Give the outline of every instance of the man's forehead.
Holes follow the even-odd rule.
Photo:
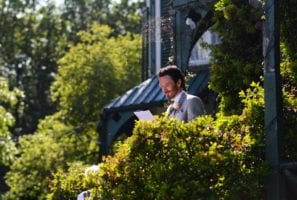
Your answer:
[[[168,76],[164,76],[159,78],[159,83],[174,83],[174,79],[173,81],[172,77]]]
[[[169,75],[166,75],[159,77],[159,81],[173,81],[173,78]]]

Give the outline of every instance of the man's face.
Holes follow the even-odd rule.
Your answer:
[[[180,78],[177,82],[174,82],[174,81],[170,76],[166,75],[165,76],[159,77],[159,84],[161,89],[167,98],[170,99],[174,98],[181,90],[181,82]]]

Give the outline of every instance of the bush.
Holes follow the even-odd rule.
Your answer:
[[[243,199],[246,197],[258,197],[262,195],[261,182],[261,178],[265,173],[265,165],[263,160],[259,160],[257,155],[253,155],[255,141],[250,133],[250,128],[246,125],[242,126],[243,121],[239,119],[239,116],[230,116],[216,121],[209,117],[200,118],[195,122],[186,124],[165,118],[161,118],[155,123],[139,123],[134,131],[133,136],[126,141],[115,156],[111,156],[106,158],[105,162],[101,164],[98,179],[101,183],[97,188],[93,190],[95,199],[101,198],[106,199],[192,199],[203,198],[201,199],[221,198],[228,199],[232,198]]]
[[[91,167],[81,162],[74,162],[69,164],[68,169],[64,170],[60,169],[53,175],[53,178],[50,183],[50,192],[47,196],[47,199],[52,200],[72,199],[76,199],[80,193],[89,189],[97,186],[98,182],[96,178],[96,174],[99,169],[98,165],[92,165]]]
[[[190,123],[185,123],[163,117],[157,118],[156,122],[146,122],[138,121],[131,137],[119,144],[118,151],[113,155],[108,156],[99,164],[100,170],[91,177],[81,180],[81,187],[75,191],[84,191],[87,187],[91,193],[90,199],[221,199],[264,199],[264,183],[269,170],[264,158],[264,91],[259,83],[252,83],[250,88],[245,92],[240,92],[240,97],[244,106],[243,112],[239,115],[226,116],[220,111],[215,119],[209,116],[201,117]],[[296,140],[293,133],[297,128],[297,106],[295,97],[286,93],[284,110],[288,110],[292,112],[284,112],[284,118],[292,120],[283,124],[286,128],[285,146],[287,158],[297,159],[296,150]],[[57,184],[53,190],[63,193],[55,196],[71,193],[76,187],[60,190]],[[68,179],[66,173],[64,184],[66,184]],[[70,177],[75,179],[73,174],[68,172]],[[77,180],[81,176],[77,172]],[[57,181],[56,177],[53,181]]]
[[[84,180],[85,178],[84,173],[86,166],[84,163],[80,162],[70,163],[68,170],[64,171],[60,169],[55,173],[53,177],[53,181],[51,181],[50,189],[50,193],[47,195],[47,199],[57,200],[64,199],[74,199],[76,198],[78,194],[87,189],[85,185],[84,184]]]

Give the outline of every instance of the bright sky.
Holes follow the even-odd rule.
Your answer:
[[[54,1],[58,4],[56,5],[60,5],[63,4],[64,0],[56,0]]]
[[[56,5],[60,5],[63,4],[64,0],[56,0],[54,1],[58,4]],[[113,2],[117,3],[121,2],[121,0],[110,0]],[[137,2],[137,0],[132,0],[133,3],[133,1]],[[46,1],[47,0],[45,0],[45,1]]]
[[[61,4],[65,1],[63,0],[54,0],[58,3],[56,4]],[[122,0],[112,0],[112,2],[114,2],[118,3]],[[132,0],[135,1],[137,0]]]

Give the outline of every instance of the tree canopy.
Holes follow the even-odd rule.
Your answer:
[[[99,153],[98,150],[98,134],[96,131],[96,125],[99,119],[99,113],[102,107],[113,98],[121,94],[132,87],[140,81],[140,67],[141,43],[139,35],[112,36],[112,29],[105,25],[94,24],[92,28],[89,32],[84,31],[80,32],[80,42],[70,48],[69,52],[59,61],[59,67],[56,78],[52,86],[52,94],[55,102],[57,103],[59,112],[49,116],[39,122],[37,131],[30,135],[21,136],[19,139],[19,150],[17,156],[12,162],[10,170],[7,174],[6,182],[11,189],[2,197],[5,199],[28,199],[45,198],[49,192],[50,181],[54,173],[60,170],[66,170],[71,163],[76,162],[80,162],[83,164],[93,164],[98,162]]]
[[[59,113],[55,113],[57,114],[47,117],[39,123],[37,131],[33,134],[20,137],[17,157],[13,161],[7,174],[6,182],[10,189],[2,198],[7,199],[45,199],[49,189],[49,183],[53,174],[59,169],[67,169],[69,163],[81,160],[85,163],[96,163],[97,153],[98,155],[97,134],[94,130],[86,130],[82,133],[77,131],[73,126],[64,123]]]
[[[3,165],[9,165],[10,163],[13,159],[14,153],[16,153],[16,148],[15,144],[13,140],[13,136],[11,132],[11,128],[13,127],[15,120],[14,116],[13,115],[16,110],[16,105],[20,103],[23,97],[23,93],[19,90],[15,88],[12,90],[9,89],[8,82],[5,78],[1,77],[0,78],[0,150],[1,154],[0,159],[0,166]]]
[[[24,104],[24,113],[17,113],[15,125],[15,135],[21,135],[27,133],[32,133],[36,128],[39,120],[50,114],[54,113],[56,109],[55,104],[51,102],[50,86],[54,80],[57,72],[58,60],[64,56],[71,46],[79,42],[80,38],[77,32],[90,30],[93,23],[104,24],[112,27],[113,36],[130,33],[139,34],[141,26],[141,1],[134,1],[128,0],[117,2],[105,0],[66,0],[58,7],[53,0],[45,1],[30,1],[0,0],[0,75],[4,76],[8,78],[10,87],[17,87],[24,91],[25,95]]]
[[[242,105],[237,94],[248,87],[252,81],[259,81],[260,76],[263,74],[262,64],[263,60],[262,55],[262,19],[263,13],[261,8],[255,8],[247,2],[243,2],[239,0],[221,0],[216,3],[213,9],[214,13],[212,31],[217,32],[221,39],[221,43],[211,47],[212,62],[211,63],[211,80],[210,87],[223,98],[226,113],[233,114],[241,113]]]
[[[59,108],[66,115],[68,119],[74,123],[96,123],[99,119],[99,113],[103,106],[107,104],[112,99],[120,95],[140,82],[140,69],[141,41],[139,35],[126,34],[125,36],[112,37],[112,29],[107,26],[98,25],[94,24],[90,32],[80,32],[81,42],[71,48],[69,52],[59,61],[60,65],[56,79],[52,86],[52,92],[54,100],[58,102]]]

